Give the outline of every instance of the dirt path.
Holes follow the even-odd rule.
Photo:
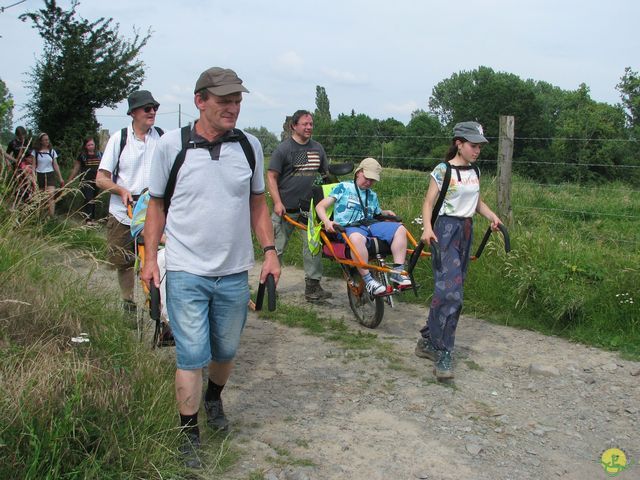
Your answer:
[[[638,416],[640,409],[640,363],[621,360],[618,355],[531,332],[493,325],[478,319],[463,317],[458,328],[455,384],[447,386],[434,382],[432,363],[413,354],[418,330],[426,319],[427,308],[403,303],[386,312],[382,324],[374,331],[402,360],[394,365],[370,352],[346,350],[331,342],[250,314],[233,376],[224,393],[228,414],[235,425],[233,443],[243,454],[228,478],[247,479],[261,471],[266,479],[580,479],[608,478],[599,462],[604,449],[621,448],[635,465],[618,475],[623,479],[640,478],[640,438]],[[352,330],[372,332],[357,325],[349,309],[344,284],[338,280],[326,280],[329,289],[337,293],[329,305],[313,307],[324,317],[343,318]],[[302,294],[303,273],[287,267],[279,286],[279,301],[307,306]],[[257,284],[257,268],[251,273],[251,285]]]
[[[425,307],[403,303],[389,310],[377,330],[365,329],[355,322],[349,309],[344,282],[328,278],[322,283],[335,293],[329,304],[313,307],[321,317],[343,319],[351,330],[377,334],[380,342],[389,346],[389,355],[378,356],[371,350],[346,350],[338,344],[262,318],[250,311],[234,373],[224,392],[226,411],[233,425],[232,444],[241,454],[237,464],[224,478],[241,480],[402,479],[575,479],[584,480],[608,478],[599,462],[603,450],[620,447],[634,464],[618,476],[623,480],[640,478],[640,363],[622,360],[615,354],[531,332],[493,325],[467,316],[460,320],[457,337],[456,377],[453,386],[435,383],[431,362],[413,355],[417,333],[428,315]],[[278,289],[280,302],[308,307],[303,298],[303,271],[286,267]],[[99,267],[92,276],[115,287],[114,274]],[[257,285],[258,266],[251,273],[251,286]],[[161,349],[162,355],[173,356],[173,349]],[[86,262],[78,260],[77,264],[86,272]]]

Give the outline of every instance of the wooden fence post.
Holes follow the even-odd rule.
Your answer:
[[[499,136],[497,174],[497,213],[501,220],[508,226],[513,225],[513,214],[511,206],[512,165],[514,137],[514,116],[500,116],[499,121]]]

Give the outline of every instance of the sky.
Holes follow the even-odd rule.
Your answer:
[[[245,94],[238,124],[240,128],[263,126],[279,135],[285,118],[298,109],[315,110],[316,85],[323,86],[329,96],[332,118],[355,111],[379,119],[394,118],[406,124],[416,109],[428,110],[428,100],[435,85],[456,73],[484,66],[572,90],[585,82],[594,100],[615,104],[621,102],[616,86],[627,67],[640,71],[640,37],[637,33],[640,4],[637,0],[531,0],[527,2],[500,0],[351,0],[312,2],[245,0],[135,0],[82,0],[77,10],[83,18],[112,17],[119,25],[120,34],[131,39],[135,28],[143,32],[150,28],[153,34],[140,56],[145,65],[144,89],[150,90],[161,105],[155,124],[167,130],[186,124],[198,115],[193,103],[193,88],[200,73],[213,65],[234,69],[251,93]],[[30,25],[17,19],[21,13],[42,8],[43,0],[30,0],[0,12],[0,76],[15,99],[14,125],[27,123],[26,110],[28,74],[41,54],[42,40]],[[112,132],[127,124],[125,99],[114,109],[102,109],[97,112],[98,122]],[[19,0],[0,0],[0,8],[9,6]],[[67,7],[70,1],[58,0],[59,5]]]

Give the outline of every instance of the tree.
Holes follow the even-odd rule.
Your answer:
[[[44,8],[19,16],[22,21],[30,21],[44,41],[44,49],[32,72],[29,87],[32,93],[32,99],[28,104],[33,126],[40,131],[47,131],[57,144],[69,147],[80,144],[82,138],[88,134],[95,134],[98,127],[95,110],[104,107],[113,107],[141,85],[144,78],[144,65],[138,58],[139,53],[150,37],[150,31],[142,37],[136,30],[132,41],[126,40],[118,31],[119,24],[113,24],[113,18],[100,18],[92,22],[76,15],[77,0],[72,1],[69,10],[64,10],[56,4],[56,0],[44,0]]]
[[[433,167],[443,159],[445,153],[437,154],[438,160],[430,160],[429,157],[434,157],[433,149],[439,146],[445,146],[439,149],[439,152],[445,150],[450,140],[436,116],[421,110],[417,110],[412,113],[411,119],[405,130],[405,136],[398,138],[395,142],[394,154],[397,158],[395,164],[397,167],[425,170]]]
[[[623,105],[626,111],[628,125],[632,127],[640,127],[640,76],[629,67],[625,67],[625,72],[620,82],[616,87],[619,92],[620,92]]]
[[[330,104],[328,96],[324,87],[320,86],[316,86],[316,98],[315,100],[316,108],[314,112],[314,136],[328,150],[332,150],[332,142],[330,137],[332,130],[332,122],[330,110]]]
[[[0,79],[0,140],[3,145],[7,144],[10,140],[12,136],[12,129],[14,100],[4,81]]]
[[[270,155],[275,149],[279,143],[277,136],[273,133],[269,131],[266,127],[262,126],[259,128],[249,127],[245,129],[245,131],[257,137],[260,141],[262,145],[265,155]]]
[[[542,104],[536,95],[534,83],[524,81],[514,74],[503,72],[495,72],[490,68],[482,66],[475,70],[458,72],[437,84],[433,89],[429,102],[430,111],[435,114],[446,127],[451,129],[456,122],[475,120],[482,124],[485,131],[485,136],[497,137],[499,132],[499,115],[511,115],[515,117],[516,137],[541,137],[549,131],[544,124]],[[494,141],[486,147],[481,156],[486,159],[496,157],[496,145]],[[521,143],[514,146],[514,155],[519,155],[523,146]]]

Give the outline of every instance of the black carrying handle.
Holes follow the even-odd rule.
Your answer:
[[[487,243],[492,232],[491,226],[489,226],[481,242],[475,255],[476,260],[480,257]],[[503,236],[505,245],[505,252],[508,253],[511,251],[510,238],[507,230],[505,226],[500,223],[498,227]]]
[[[415,294],[417,297],[417,289],[413,274],[413,271],[422,252],[425,246],[424,241],[420,240],[416,246],[409,259],[407,269],[413,288]],[[441,268],[441,254],[439,245],[437,241],[433,240],[430,244],[430,249],[435,269],[438,270]]]
[[[266,287],[268,299],[268,310],[273,312],[276,308],[276,287],[275,280],[272,274],[268,274],[264,283],[260,283],[258,288],[256,300],[255,305],[255,310],[258,311],[262,309],[262,308]]]

